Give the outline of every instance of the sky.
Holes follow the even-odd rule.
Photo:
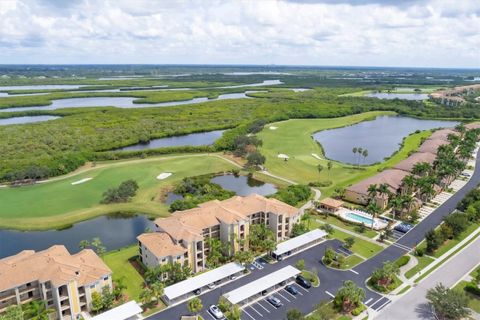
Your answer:
[[[259,0],[177,0],[0,0],[0,64],[67,64],[71,63],[96,64],[110,63],[161,64],[253,64],[349,66],[442,67],[480,68],[480,0],[323,0],[285,0],[281,1]]]

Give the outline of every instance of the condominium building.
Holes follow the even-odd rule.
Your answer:
[[[187,263],[195,273],[205,269],[206,258],[209,252],[208,239],[218,239],[226,244],[227,250],[224,254],[232,255],[238,251],[248,250],[248,236],[250,232],[250,226],[256,224],[263,224],[269,227],[274,233],[277,241],[283,240],[289,237],[294,223],[300,218],[300,210],[276,199],[271,199],[255,194],[244,197],[237,196],[221,201],[215,200],[204,203],[195,208],[183,211],[177,211],[167,218],[154,220],[157,229],[155,233],[143,234],[138,237],[140,254],[143,263],[149,268],[168,263],[178,262],[182,264]]]
[[[82,311],[89,311],[91,307],[91,296],[93,292],[101,292],[104,286],[112,287],[111,271],[106,265],[92,250],[88,249],[83,250],[72,256],[64,246],[56,245],[42,251],[25,250],[15,255],[0,260],[0,313],[4,312],[11,305],[22,305],[34,300],[43,300],[46,308],[55,310],[51,317],[58,319],[76,319]]]

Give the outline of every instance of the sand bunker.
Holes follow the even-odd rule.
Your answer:
[[[322,159],[318,154],[312,153],[311,155],[315,158],[319,160],[323,160]]]
[[[272,126],[269,127],[270,130],[274,130],[278,129],[278,127]]]
[[[71,183],[71,185],[76,185],[81,184],[90,180],[92,180],[92,178],[88,177],[90,178],[85,178]]]
[[[278,158],[286,159],[290,159],[288,158],[290,157],[285,154],[278,154]]]
[[[172,175],[172,173],[168,173],[168,172],[166,173],[162,173],[155,178],[158,180],[162,180],[167,178]]]

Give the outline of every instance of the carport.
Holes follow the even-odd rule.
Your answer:
[[[235,304],[242,305],[254,300],[262,296],[262,292],[267,291],[267,292],[272,291],[284,285],[284,283],[293,280],[301,271],[292,266],[287,266],[270,274],[229,292],[223,295],[230,303]]]
[[[168,304],[172,304],[188,298],[193,295],[194,291],[199,289],[201,290],[211,284],[219,285],[219,282],[227,282],[231,276],[240,275],[245,269],[245,267],[238,263],[232,262],[215,269],[206,272],[169,286],[164,289],[164,301]]]
[[[272,255],[275,259],[280,260],[284,257],[300,251],[323,241],[327,235],[325,231],[318,229],[316,229],[285,241],[278,244],[276,250],[272,252]]]

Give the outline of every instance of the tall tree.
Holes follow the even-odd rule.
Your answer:
[[[203,309],[203,305],[201,301],[198,297],[195,297],[188,301],[188,305],[187,305],[190,312],[196,315],[197,314]]]
[[[159,281],[152,283],[151,287],[153,295],[158,303],[160,303],[162,295],[164,294],[164,290],[165,286],[162,282]]]
[[[335,305],[341,308],[345,312],[349,312],[360,305],[365,298],[365,293],[364,289],[360,288],[352,281],[349,280],[344,282],[342,287],[338,291],[335,297],[334,301]]]
[[[24,315],[25,319],[38,320],[49,320],[49,315],[54,312],[56,312],[54,310],[50,308],[46,308],[46,304],[44,301],[38,300],[34,300],[25,305]]]
[[[426,296],[432,305],[434,313],[441,319],[446,319],[453,320],[462,319],[466,317],[470,314],[470,310],[468,307],[469,300],[465,293],[463,292],[453,290],[446,287],[440,283],[434,288],[428,290]]]

